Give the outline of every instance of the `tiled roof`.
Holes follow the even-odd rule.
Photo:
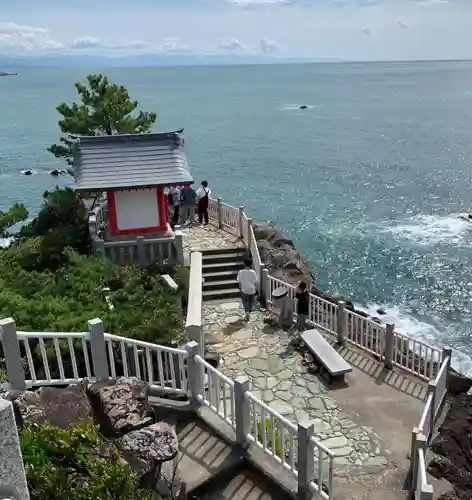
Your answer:
[[[194,182],[188,168],[187,160],[184,150],[184,141],[179,132],[143,134],[129,134],[105,136],[81,136],[76,138],[77,142],[74,147],[74,167],[76,191],[93,191],[111,189],[158,186],[180,185]]]

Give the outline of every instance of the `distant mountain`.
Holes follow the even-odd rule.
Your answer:
[[[226,65],[292,63],[297,62],[341,62],[333,60],[314,60],[251,55],[220,55],[168,54],[150,54],[134,55],[114,57],[108,56],[59,54],[55,55],[27,56],[0,56],[0,67],[5,71],[13,71],[19,68],[36,67],[60,67],[64,68],[87,67],[142,67],[165,66]]]

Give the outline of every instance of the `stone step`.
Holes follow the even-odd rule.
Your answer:
[[[224,279],[220,280],[208,281],[205,279],[203,286],[203,291],[222,290],[232,290],[234,289],[239,290],[239,286],[236,279]]]
[[[238,271],[237,269],[229,269],[229,270],[213,272],[205,272],[204,271],[203,276],[205,280],[205,283],[210,282],[224,280],[236,280]]]
[[[204,266],[207,264],[222,263],[243,262],[245,253],[244,248],[242,251],[238,250],[234,250],[230,252],[222,253],[209,254],[203,253],[202,256],[202,261]]]
[[[232,478],[227,477],[225,481],[220,481],[216,484],[208,483],[208,490],[203,495],[196,497],[200,500],[287,500],[293,498],[269,482],[263,474],[245,467],[234,475]]]
[[[202,255],[203,257],[207,256],[222,255],[235,254],[244,256],[246,253],[246,249],[243,247],[229,247],[231,248],[208,249],[202,250]]]
[[[208,301],[216,300],[237,299],[241,298],[240,292],[238,288],[234,288],[232,289],[208,290],[203,290],[203,301],[207,302]]]
[[[207,272],[213,273],[214,272],[237,271],[244,268],[243,260],[240,261],[236,260],[220,262],[207,262],[203,261],[203,269],[202,269],[204,278]]]
[[[241,463],[242,458],[240,452],[236,450],[210,428],[198,419],[178,428],[178,435],[179,447],[181,454],[179,465],[180,475],[186,484],[191,499],[192,491],[205,483],[217,474],[231,469]]]

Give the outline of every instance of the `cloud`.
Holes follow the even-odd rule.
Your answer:
[[[260,43],[261,49],[264,54],[268,54],[276,52],[278,47],[277,48],[277,43],[273,40],[268,39],[264,37],[260,41]]]
[[[219,48],[220,48],[226,51],[233,52],[238,51],[242,49],[242,45],[240,41],[235,38],[231,38],[233,39],[226,39],[220,40],[219,44]]]
[[[24,25],[17,24],[10,22],[2,22],[0,25],[0,49],[6,49],[10,51],[28,52],[38,50],[42,51],[62,49],[64,44],[52,38],[46,29]]]
[[[187,44],[183,43],[179,38],[174,37],[170,37],[164,39],[162,43],[158,48],[159,51],[164,52],[170,54],[189,54],[193,52],[192,48]]]
[[[111,43],[107,42],[95,37],[83,37],[75,40],[68,46],[72,50],[80,50],[85,51],[93,49],[120,50],[141,50],[146,48],[146,44],[141,41],[121,42]]]

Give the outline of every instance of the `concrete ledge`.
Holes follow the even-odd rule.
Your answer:
[[[14,500],[29,500],[29,494],[20,446],[18,434],[12,402],[0,398],[0,498],[11,498]]]

